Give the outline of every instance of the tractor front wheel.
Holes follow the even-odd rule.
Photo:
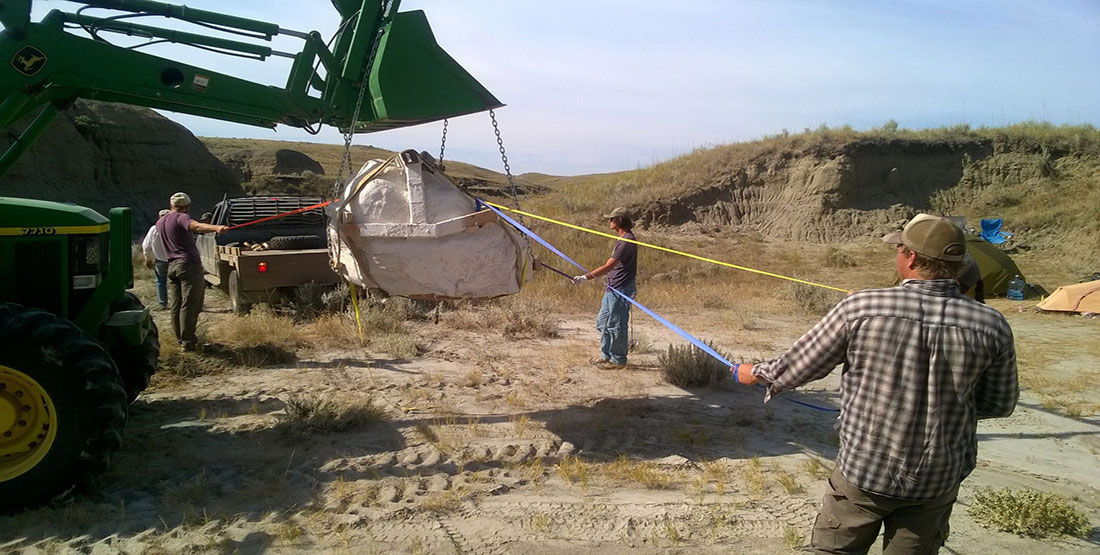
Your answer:
[[[8,303],[0,303],[0,510],[20,508],[43,502],[74,487],[85,486],[108,466],[111,456],[121,443],[122,429],[127,416],[126,394],[115,366],[103,348],[70,322],[45,311]]]
[[[160,349],[158,330],[154,322],[144,341],[138,345],[114,345],[109,348],[109,354],[115,363],[125,388],[128,402],[132,403],[140,393],[148,387],[151,377],[158,368]],[[110,313],[128,310],[144,310],[145,307],[138,297],[127,290],[123,296],[111,303]]]

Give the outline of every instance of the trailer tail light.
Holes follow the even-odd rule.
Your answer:
[[[268,264],[265,262],[258,262],[257,267],[258,272],[261,273],[266,273],[268,269]]]

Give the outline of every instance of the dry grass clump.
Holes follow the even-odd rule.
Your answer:
[[[308,395],[293,395],[286,400],[286,407],[282,420],[289,431],[299,433],[326,433],[339,431],[354,427],[362,427],[387,420],[387,415],[383,409],[373,404],[373,400],[369,397],[365,400],[347,400],[335,399],[328,395],[310,394]]]
[[[967,513],[983,526],[1030,537],[1043,538],[1062,534],[1083,537],[1090,531],[1090,525],[1085,514],[1068,504],[1066,499],[1056,495],[1047,494],[1028,488],[1016,491],[1006,488],[998,492],[987,488],[978,491]]]
[[[729,368],[695,345],[670,345],[667,352],[658,354],[658,361],[664,381],[678,387],[693,387],[713,385],[723,380],[729,372]],[[714,349],[712,342],[707,342],[708,346]],[[714,350],[725,357],[725,355],[716,349]]]
[[[318,316],[313,320],[303,326],[303,330],[313,345],[319,345],[329,347],[346,347],[359,344],[359,339],[356,324],[353,316],[347,313],[325,313]]]
[[[421,504],[421,508],[427,512],[436,513],[446,513],[451,512],[459,508],[464,501],[467,494],[465,490],[461,488],[447,490],[433,493],[426,495]]]
[[[825,464],[815,457],[810,456],[803,461],[802,468],[812,477],[819,479],[827,478],[832,472],[832,468]]]
[[[648,489],[667,489],[674,485],[678,477],[675,473],[661,469],[658,465],[649,462],[631,461],[624,454],[616,460],[603,466],[602,470],[604,475],[615,481],[636,483]]]
[[[544,302],[540,303],[532,299],[495,299],[490,301],[462,303],[443,317],[444,322],[452,327],[459,329],[482,331],[496,331],[509,338],[520,337],[548,338],[557,337],[560,320],[555,317],[556,311]]]
[[[748,460],[741,470],[742,476],[742,481],[752,495],[761,495],[765,490],[765,480],[761,462],[755,457]]]
[[[235,318],[228,318],[212,326],[209,335],[222,344],[233,347],[249,347],[263,345],[280,346],[290,351],[308,344],[307,337],[301,328],[292,319],[278,315],[263,307],[258,307],[248,315]]]
[[[397,359],[410,359],[416,356],[419,352],[418,346],[414,338],[406,333],[389,333],[387,334],[377,335],[370,338],[370,344],[371,348],[387,354]]]
[[[581,488],[583,492],[587,492],[589,485],[589,464],[575,456],[565,456],[554,467],[562,479],[571,484],[578,484]]]
[[[791,550],[795,552],[799,551],[805,542],[805,537],[797,527],[787,525],[784,529],[784,542]]]

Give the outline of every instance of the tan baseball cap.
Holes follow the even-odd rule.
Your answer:
[[[902,231],[889,234],[883,237],[883,242],[903,245],[921,255],[935,259],[954,262],[963,260],[966,253],[965,237],[961,229],[946,218],[921,213],[917,215],[905,225]]]
[[[604,214],[602,217],[606,219],[617,217],[630,217],[628,210],[624,207],[617,207],[608,214]]]
[[[181,192],[177,192],[170,197],[170,205],[174,207],[182,207],[191,205],[191,200],[189,196],[185,193]]]

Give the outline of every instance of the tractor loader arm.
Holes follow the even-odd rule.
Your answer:
[[[60,109],[81,98],[137,105],[269,128],[282,124],[317,132],[321,125],[332,125],[346,132],[370,132],[413,125],[495,108],[502,104],[437,45],[423,11],[397,12],[399,0],[332,0],[343,21],[328,44],[317,31],[301,32],[284,29],[271,23],[148,0],[83,0],[84,7],[74,13],[52,10],[39,22],[30,21],[32,0],[0,0],[0,123],[2,130],[38,109],[39,115],[0,158],[0,176],[33,143]],[[294,59],[284,87],[264,85],[107,42],[120,34],[160,42],[178,43],[261,60],[277,55]],[[213,29],[245,36],[241,40],[139,24],[148,15],[194,24],[199,31]],[[280,34],[302,39],[302,49],[296,54],[280,52],[262,44]],[[93,17],[85,12],[91,8],[111,11],[112,17]]]

